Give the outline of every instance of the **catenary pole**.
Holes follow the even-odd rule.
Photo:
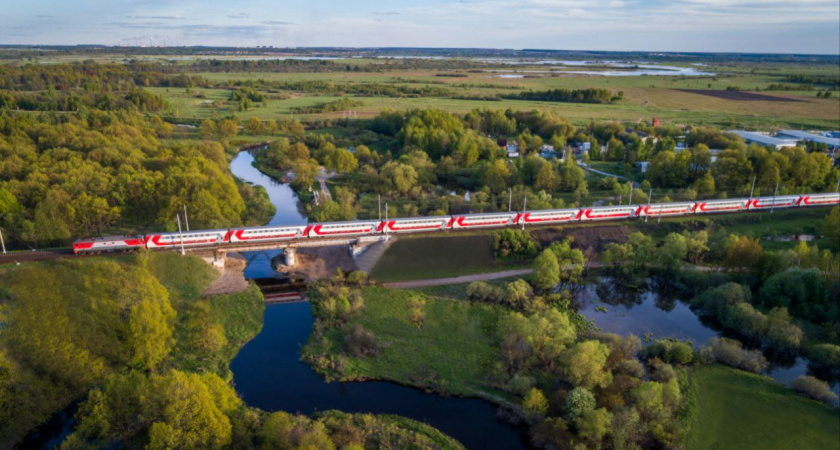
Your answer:
[[[750,196],[748,197],[753,198],[754,191],[756,180],[756,176],[754,176],[753,179],[751,187]]]
[[[777,182],[774,193],[773,199],[773,203],[771,207],[771,214],[775,213],[774,212],[776,199],[778,191],[779,183]]]
[[[512,188],[509,188],[509,211],[507,212],[511,212],[512,210]]]
[[[652,205],[651,204],[652,194],[652,187],[649,192],[648,206]],[[649,215],[647,214],[646,213],[645,220],[645,224],[646,222],[647,224]],[[661,214],[661,211],[660,212]]]
[[[185,220],[185,226],[188,232],[189,230],[190,232],[190,228],[188,220],[187,211],[187,207],[185,203],[183,206],[184,210]]]
[[[2,229],[0,229],[0,247],[2,247],[2,253],[5,254],[7,253],[6,250],[4,242],[2,233]]]
[[[176,214],[176,219],[178,226],[180,243],[182,256],[185,255],[184,243],[180,219],[179,215]]]

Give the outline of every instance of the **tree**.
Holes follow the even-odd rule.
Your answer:
[[[503,342],[502,349],[510,365],[523,364],[527,358],[533,355],[543,366],[548,371],[554,370],[555,362],[566,347],[575,340],[575,330],[566,314],[551,308],[544,312],[533,314],[527,318],[519,313],[511,313],[501,327]]]
[[[490,188],[492,192],[497,193],[503,192],[507,187],[509,178],[511,174],[506,161],[503,159],[497,159],[488,164],[484,171],[482,179],[484,184]]]
[[[337,149],[331,152],[330,152],[327,158],[327,167],[339,173],[349,173],[354,171],[358,166],[358,161],[355,156],[346,149]]]
[[[245,126],[252,135],[259,135],[263,130],[263,125],[261,121],[258,117],[254,116],[254,117],[249,118]]]
[[[753,270],[757,269],[762,260],[764,254],[763,249],[757,239],[753,239],[746,236],[742,236],[731,234],[724,240],[723,245],[725,253],[724,265],[731,269],[742,269]]]
[[[201,136],[205,139],[210,139],[215,136],[218,131],[217,126],[215,122],[209,119],[204,119],[200,124],[200,130]]]
[[[602,440],[610,430],[610,426],[612,419],[612,414],[605,408],[592,409],[585,412],[580,420],[577,421],[578,434],[582,437],[588,440],[593,447],[598,447]]]
[[[173,344],[174,321],[176,314],[169,302],[168,293],[160,283],[144,283],[132,289],[132,294],[139,298],[129,311],[129,327],[130,339],[133,349],[131,362],[133,366],[140,368],[154,369],[170,352]]]
[[[213,392],[199,375],[173,370],[167,374],[152,376],[151,390],[143,402],[144,417],[150,417],[149,440],[148,448],[153,449],[176,448],[220,448],[230,444],[232,428],[230,421],[221,408]],[[228,385],[226,389],[233,390]],[[206,375],[212,377],[217,375]]]
[[[831,210],[829,214],[827,214],[824,220],[821,231],[826,237],[832,239],[835,243],[840,244],[840,206],[834,206]],[[2,215],[2,206],[0,206],[0,215]],[[0,204],[2,204],[2,200],[0,200]]]
[[[381,172],[392,188],[397,190],[401,194],[406,194],[410,189],[416,185],[418,178],[417,173],[412,166],[394,161],[390,161],[382,167]]]
[[[591,341],[577,342],[574,346],[563,352],[561,361],[564,378],[571,384],[589,389],[596,387],[607,387],[612,381],[612,374],[604,368],[609,354],[609,349],[603,342]]]
[[[702,259],[705,253],[709,251],[708,242],[708,232],[704,230],[693,232],[686,230],[681,233],[685,239],[686,249],[686,257],[691,263],[698,264],[702,262]]]
[[[792,389],[816,400],[832,405],[837,402],[838,396],[832,392],[828,383],[811,376],[801,376],[791,383]]]
[[[270,135],[275,135],[279,130],[279,126],[277,122],[273,119],[268,119],[265,123],[265,132]]]
[[[378,353],[379,348],[376,342],[374,334],[369,330],[358,324],[352,324],[346,334],[344,339],[345,347],[352,356],[359,357],[363,357],[372,356]]]
[[[532,284],[539,289],[547,290],[556,286],[560,280],[560,267],[558,263],[557,258],[551,250],[546,249],[534,260],[534,272],[532,276]]]
[[[560,269],[559,274],[559,282],[565,285],[575,284],[580,283],[586,263],[586,258],[580,250],[571,248],[572,240],[570,237],[561,242],[553,242],[548,249],[555,255]]]
[[[217,123],[218,132],[222,139],[228,139],[234,136],[238,133],[238,124],[236,121],[229,119],[223,119]]]
[[[419,296],[413,296],[408,299],[407,305],[408,309],[408,315],[409,321],[413,323],[418,329],[422,328],[425,321],[425,314],[424,309],[425,303],[425,299]]]
[[[35,229],[37,233],[37,239],[41,241],[55,241],[69,238],[72,234],[71,227],[75,220],[76,212],[70,197],[64,190],[54,189],[47,192],[46,198],[38,204],[35,210]]]
[[[658,250],[658,263],[665,269],[673,273],[680,268],[682,261],[686,258],[688,249],[686,239],[683,235],[675,233],[670,233],[666,238],[663,244]]]
[[[530,417],[535,418],[543,416],[547,413],[549,405],[547,399],[541,390],[532,387],[523,400],[522,406],[525,411]]]
[[[535,182],[535,187],[538,189],[542,189],[551,192],[556,188],[556,174],[551,163],[543,163],[538,170]]]
[[[590,391],[582,387],[576,387],[567,394],[563,407],[563,417],[569,422],[576,425],[588,412],[595,409],[596,403],[594,396]]]

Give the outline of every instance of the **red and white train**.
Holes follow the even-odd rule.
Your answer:
[[[566,209],[404,218],[323,223],[303,225],[290,225],[190,231],[179,233],[158,233],[141,236],[116,236],[99,238],[81,239],[74,242],[73,249],[76,254],[135,250],[144,247],[151,249],[212,246],[258,242],[266,242],[299,239],[312,239],[367,235],[412,233],[448,230],[548,225],[576,222],[621,220],[643,217],[660,217],[768,210],[772,208],[790,208],[840,205],[840,193],[825,193],[787,196],[751,198],[613,206],[572,208]]]

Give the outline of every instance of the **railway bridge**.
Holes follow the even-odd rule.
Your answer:
[[[279,241],[255,242],[222,243],[214,247],[184,247],[183,252],[198,256],[214,266],[223,267],[228,253],[261,251],[282,249],[286,266],[293,267],[296,263],[296,249],[310,247],[347,246],[350,253],[354,258],[364,252],[367,248],[375,243],[388,240],[391,235],[372,235],[368,236],[353,236],[315,239],[309,238],[303,238]],[[170,248],[170,250],[182,250],[178,248]]]

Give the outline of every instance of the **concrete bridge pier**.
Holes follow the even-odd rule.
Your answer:
[[[288,247],[283,250],[286,266],[293,267],[296,263],[296,249],[293,247]]]

